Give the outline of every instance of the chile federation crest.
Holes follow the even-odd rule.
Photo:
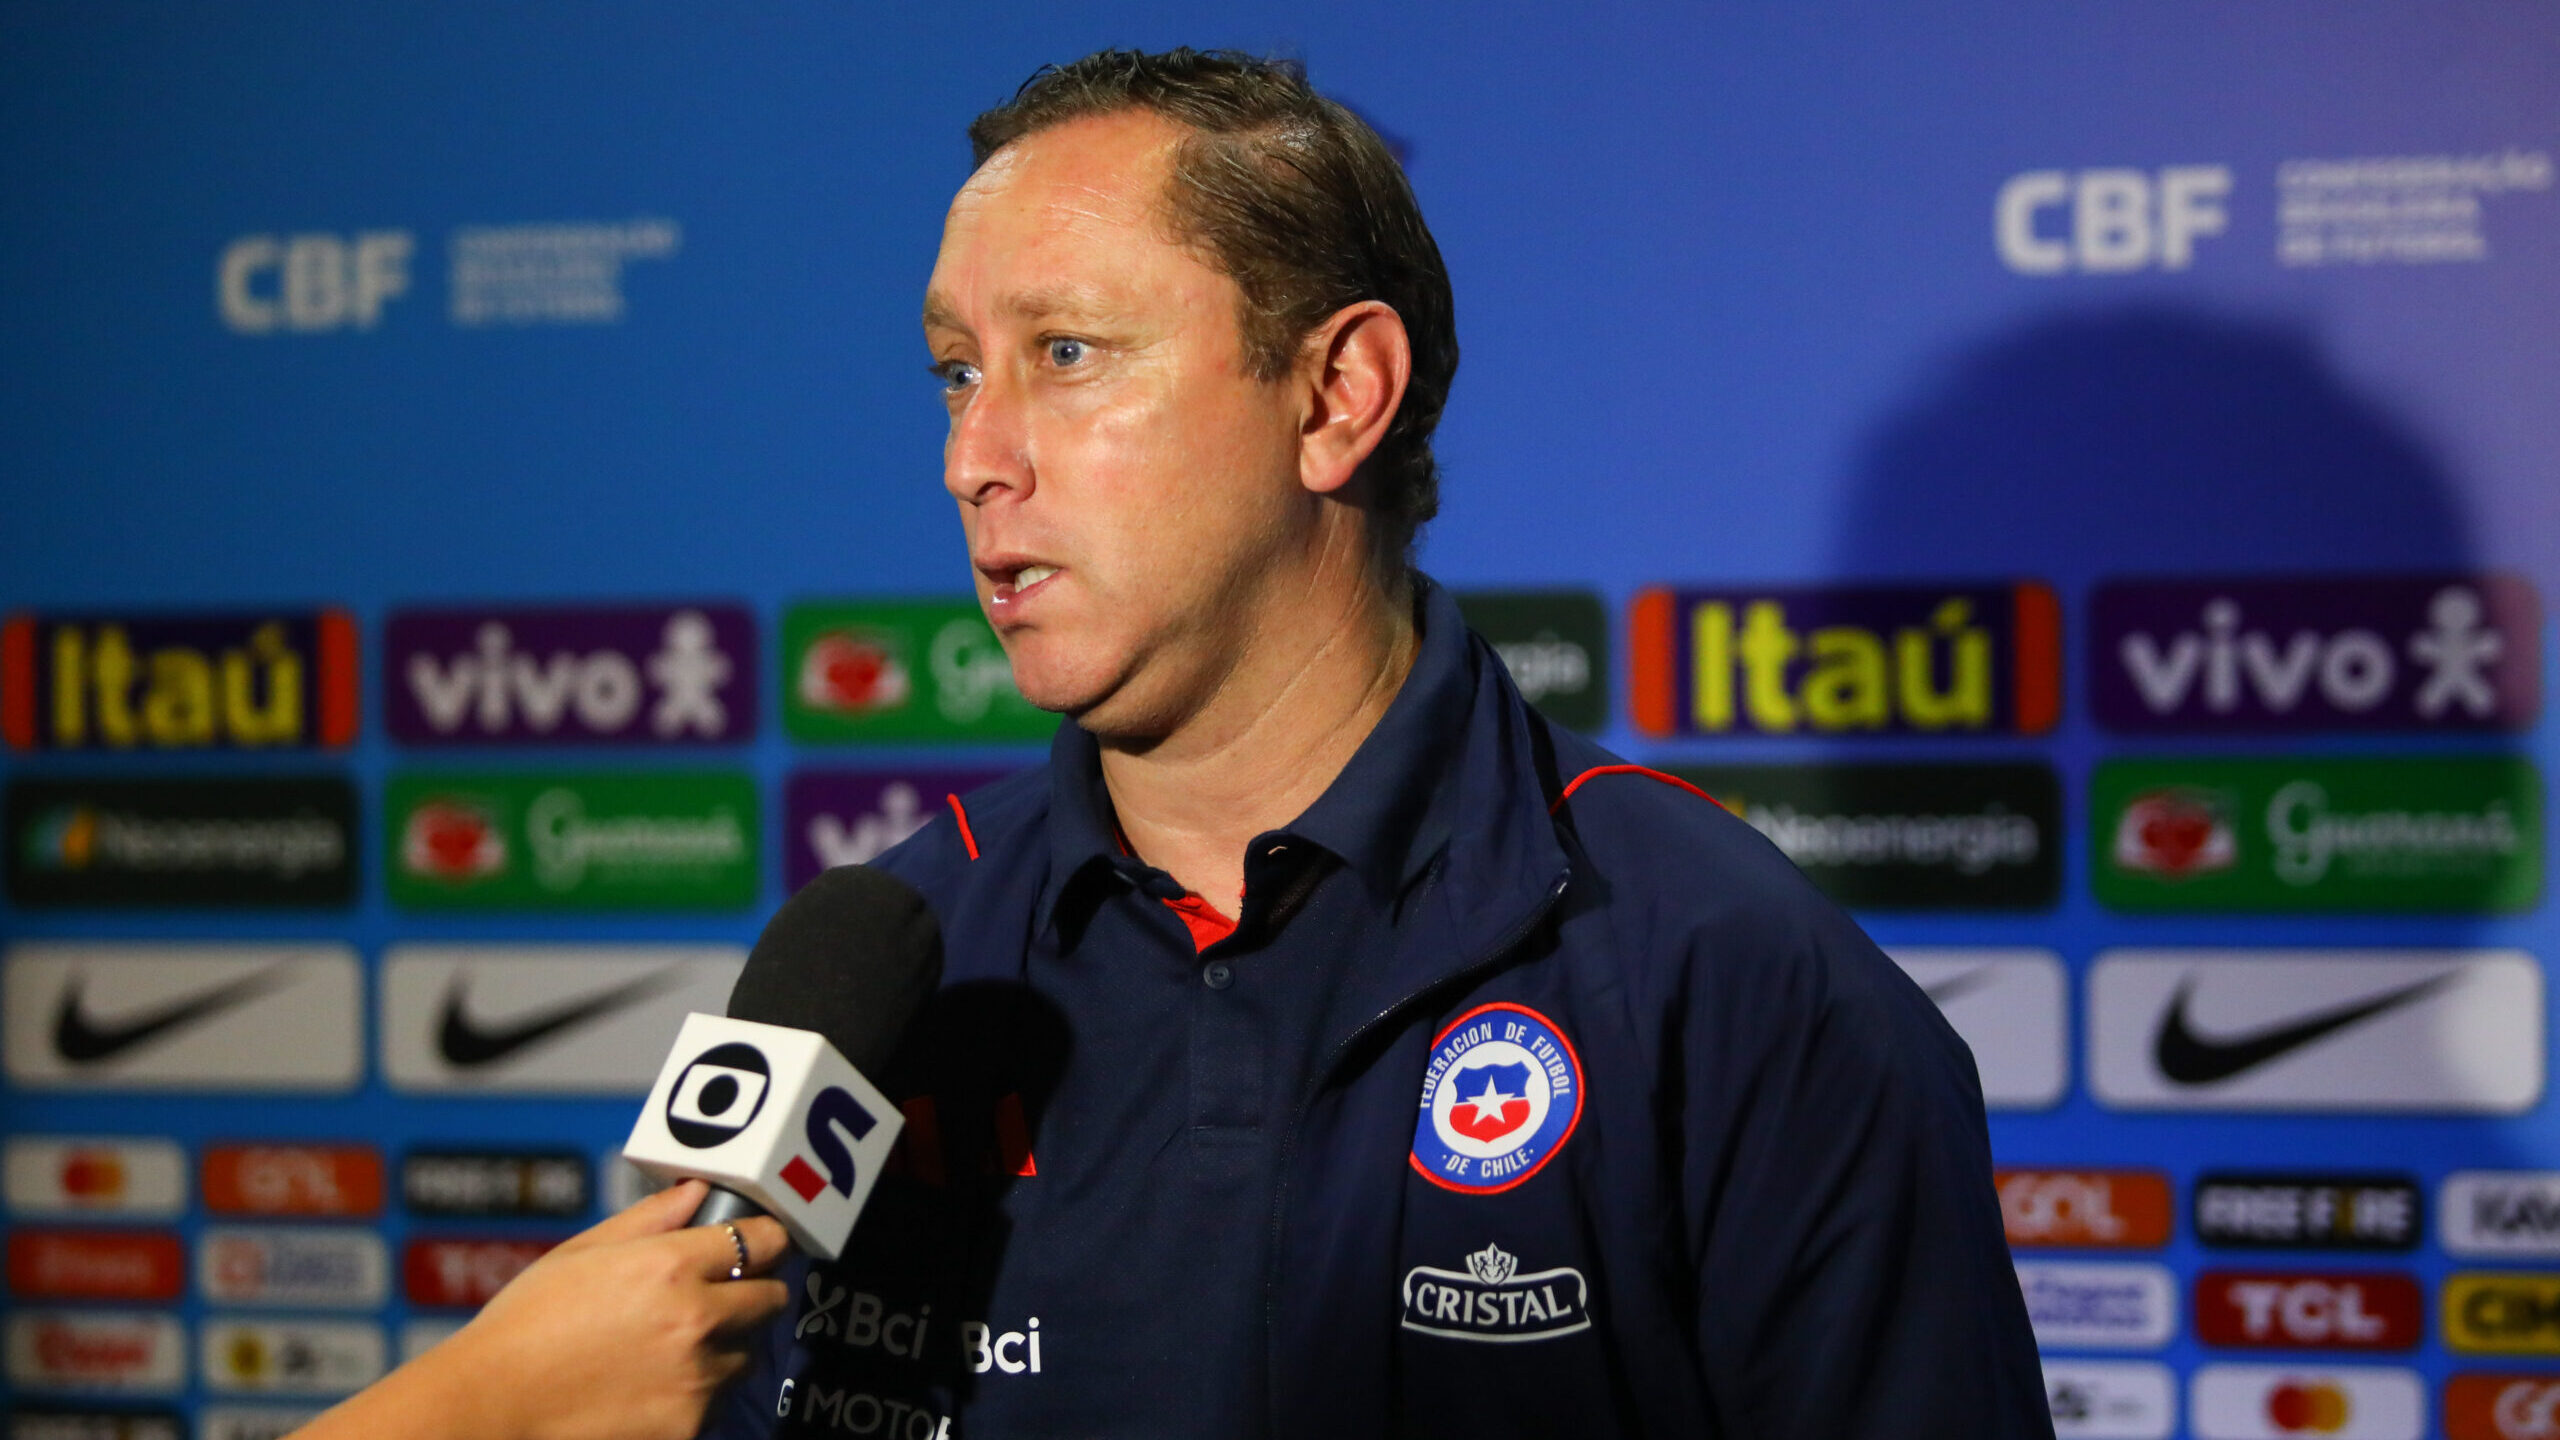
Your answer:
[[[1495,1194],[1524,1183],[1564,1145],[1578,1123],[1584,1095],[1579,1057],[1560,1029],[1544,1016],[1519,1004],[1499,1002],[1477,1007],[1454,1020],[1432,1042],[1411,1155],[1412,1168],[1436,1185],[1463,1194]]]

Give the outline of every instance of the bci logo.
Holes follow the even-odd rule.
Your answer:
[[[2179,271],[2191,265],[2197,240],[2222,234],[2229,223],[2224,206],[2233,186],[2230,169],[2219,165],[2169,166],[2153,173],[2127,168],[2028,171],[2011,177],[1999,189],[1994,207],[1994,241],[2002,262],[2017,274],[2036,275],[2128,273],[2154,267]]]
[[[409,291],[408,264],[416,246],[411,231],[385,229],[342,235],[318,231],[293,235],[255,234],[238,237],[225,248],[216,267],[218,311],[229,330],[245,336],[283,332],[314,333],[346,329],[371,330],[380,322],[386,304]]]

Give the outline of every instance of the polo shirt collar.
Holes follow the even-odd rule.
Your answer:
[[[1380,904],[1390,904],[1446,845],[1451,835],[1457,764],[1475,690],[1474,662],[1464,621],[1448,592],[1417,572],[1414,578],[1418,646],[1412,668],[1386,712],[1327,790],[1295,820],[1273,833],[1319,846],[1360,877]],[[1113,869],[1137,882],[1150,868],[1120,850],[1114,812],[1100,766],[1098,741],[1071,721],[1060,725],[1051,751],[1050,866],[1038,900],[1037,925],[1047,929],[1064,894],[1100,869]]]

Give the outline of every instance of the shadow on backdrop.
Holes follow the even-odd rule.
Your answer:
[[[2417,437],[2333,370],[2312,337],[2297,327],[2163,307],[2067,315],[2037,322],[1966,351],[1913,404],[1883,421],[1864,445],[1841,518],[1835,573],[1845,576],[1996,575],[2027,567],[2071,590],[2100,573],[2245,572],[2462,568],[2472,552],[2469,525],[2437,461]]]

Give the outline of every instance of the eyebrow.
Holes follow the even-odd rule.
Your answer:
[[[1090,317],[1112,309],[1102,288],[1086,285],[1066,285],[1011,293],[1000,299],[996,308],[1016,318],[1035,321],[1056,316]],[[928,292],[923,305],[922,322],[926,328],[941,328],[967,332],[970,328],[961,318],[956,307],[941,292]]]

